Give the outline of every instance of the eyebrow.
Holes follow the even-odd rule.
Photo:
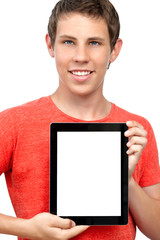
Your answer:
[[[104,42],[105,40],[106,39],[96,36],[95,37],[91,37],[87,39],[90,41],[95,41],[96,40]],[[72,36],[66,35],[61,35],[58,37],[64,39],[65,38],[75,40],[76,40],[78,39]]]

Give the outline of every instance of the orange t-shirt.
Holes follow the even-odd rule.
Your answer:
[[[57,108],[49,96],[48,96],[17,107],[6,110],[0,113],[0,174],[5,173],[7,185],[11,200],[17,217],[28,219],[41,212],[49,212],[49,133],[50,123],[55,122],[86,122],[81,120],[68,116]],[[142,187],[144,187],[156,184],[160,182],[160,171],[157,147],[153,131],[148,121],[140,116],[130,113],[112,104],[112,108],[110,114],[105,118],[94,122],[125,122],[129,120],[135,120],[144,126],[148,133],[148,141],[147,145],[144,149],[134,172],[134,180]],[[125,226],[93,226],[80,235],[74,238],[76,240],[104,240],[113,239],[120,240],[135,239],[136,227],[131,214],[129,214],[129,223]]]

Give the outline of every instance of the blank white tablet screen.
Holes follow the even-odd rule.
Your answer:
[[[57,215],[62,216],[121,216],[121,132],[118,131],[114,132],[109,131],[101,132],[89,132],[58,132],[57,135],[57,205]]]

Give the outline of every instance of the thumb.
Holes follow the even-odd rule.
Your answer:
[[[75,227],[76,224],[71,220],[69,219],[64,219],[54,215],[53,217],[52,226],[50,227],[55,227],[63,229],[69,229],[73,227]]]
[[[70,229],[63,230],[61,230],[65,232],[65,234],[66,238],[69,239],[74,237],[80,234],[85,231],[90,227],[88,226],[77,226],[75,227],[74,227],[69,230]]]

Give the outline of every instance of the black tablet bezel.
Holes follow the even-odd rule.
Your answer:
[[[101,131],[121,131],[121,216],[60,216],[60,217],[72,219],[78,225],[126,225],[128,222],[128,155],[126,154],[127,148],[126,144],[127,144],[128,139],[124,136],[124,132],[128,129],[125,123],[52,123],[50,126],[50,213],[57,215],[57,133],[60,132],[87,131],[96,131],[94,132]]]

